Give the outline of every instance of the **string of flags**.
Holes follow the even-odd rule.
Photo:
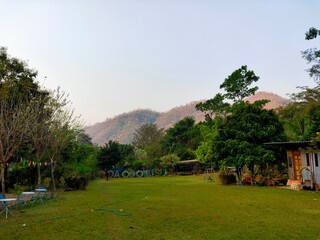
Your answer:
[[[17,156],[16,157],[16,161],[8,162],[6,164],[7,167],[10,168],[14,169],[15,168],[20,168],[33,167],[37,167],[35,166],[40,165],[40,167],[44,166],[45,167],[52,166],[53,162],[54,163],[52,159],[50,162],[46,161],[44,162],[40,162],[29,160],[24,159]]]

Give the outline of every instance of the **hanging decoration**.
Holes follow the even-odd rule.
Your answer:
[[[39,163],[35,161],[29,160],[26,159],[18,156],[19,155],[12,154],[11,157],[11,161],[6,163],[6,167],[11,171],[14,169],[18,169],[30,167],[36,167],[38,164],[41,168],[42,166],[45,167],[52,166],[54,160],[50,159],[50,162],[44,161],[46,162],[41,162]]]

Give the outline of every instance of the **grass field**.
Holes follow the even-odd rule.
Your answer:
[[[61,193],[57,198],[35,206],[20,210],[13,210],[13,215],[6,220],[3,213],[0,217],[0,239],[136,239],[320,239],[320,192],[298,191],[277,188],[257,187],[246,186],[242,187],[232,186],[222,186],[213,182],[204,181],[203,176],[187,176],[185,177],[163,177],[124,179],[98,180],[90,183],[87,190]]]

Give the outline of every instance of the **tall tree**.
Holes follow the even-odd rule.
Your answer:
[[[147,154],[147,158],[154,160],[161,157],[162,155],[162,151],[161,147],[160,142],[164,135],[164,129],[162,128],[159,129],[156,124],[145,124],[135,130],[134,136],[132,141],[132,145],[137,148],[143,149]]]
[[[203,103],[202,102],[197,104],[195,109],[204,112],[205,112],[206,120],[209,121],[215,117],[216,116],[220,116],[220,115],[224,116],[226,112],[226,111],[230,105],[229,103],[224,102],[225,98],[222,94],[218,93],[219,94],[216,94],[214,98],[208,100]]]
[[[101,147],[99,152],[98,155],[98,167],[106,171],[112,169],[116,164],[120,162],[122,158],[121,154],[120,145],[118,142],[110,140],[109,142],[104,145],[106,146]]]
[[[239,101],[244,99],[244,98],[254,94],[258,89],[258,86],[252,87],[250,89],[250,85],[254,82],[258,81],[259,79],[252,70],[248,70],[246,65],[242,65],[239,69],[235,70],[232,74],[228,76],[220,86],[220,89],[224,89],[226,92],[224,95],[225,98],[235,101]]]
[[[310,77],[312,77],[315,81],[316,83],[320,84],[320,50],[319,50],[316,48],[313,48],[302,51],[302,57],[306,60],[308,64],[314,64],[307,70],[309,73]],[[318,36],[320,36],[320,30],[317,29],[313,27],[306,32],[305,37],[306,40],[310,40],[314,39]]]
[[[294,141],[301,140],[310,140],[310,138],[315,137],[316,133],[320,131],[320,86],[314,88],[304,87],[300,87],[300,92],[291,95],[291,100],[290,104],[289,104],[278,111],[280,119],[284,126],[287,135],[289,139]]]
[[[277,116],[273,110],[269,110],[263,109],[263,104],[257,102],[252,104],[248,102],[240,102],[233,104],[231,114],[226,117],[221,124],[218,136],[215,139],[214,145],[219,146],[219,157],[223,165],[236,167],[237,172],[240,183],[241,183],[241,171],[244,166],[248,166],[254,175],[254,165],[260,166],[266,163],[275,161],[274,153],[264,145],[264,143],[276,141],[283,141],[286,139],[283,128]]]
[[[2,192],[5,193],[5,174],[6,164],[11,156],[15,153],[24,140],[25,141],[30,130],[32,130],[37,124],[36,117],[32,114],[34,109],[33,103],[39,93],[39,87],[35,80],[37,73],[29,68],[26,63],[18,59],[8,56],[6,48],[0,48],[0,169]]]
[[[201,110],[216,112],[224,112],[223,117],[219,114],[215,115],[214,121],[208,122],[208,126],[213,126],[211,135],[207,134],[205,140],[197,150],[197,155],[203,160],[219,161],[220,165],[236,167],[239,180],[241,184],[241,175],[242,169],[246,164],[253,172],[253,166],[262,164],[268,161],[272,161],[274,158],[272,151],[266,149],[263,143],[271,141],[282,140],[284,139],[283,129],[277,117],[273,111],[262,109],[269,100],[263,100],[257,101],[252,104],[243,100],[244,98],[254,94],[259,88],[251,84],[259,80],[258,76],[244,65],[228,76],[220,86],[220,88],[225,90],[225,94],[217,94],[210,102],[215,104],[204,104],[205,108],[197,108]],[[224,103],[225,98],[234,101],[231,105]]]
[[[33,101],[32,115],[33,115],[37,123],[33,127],[28,133],[28,137],[32,143],[32,147],[35,153],[35,157],[37,161],[38,185],[42,184],[41,183],[41,176],[40,167],[41,161],[47,152],[50,143],[49,132],[49,127],[51,123],[52,114],[52,110],[49,105],[50,100],[51,101],[49,93],[46,92]]]
[[[150,123],[152,124],[145,124],[143,125],[137,129],[136,129],[133,137],[132,144],[134,147],[143,149],[148,146],[156,142],[160,141],[164,134],[164,129],[162,128],[159,129],[156,124]]]
[[[161,142],[163,148],[168,154],[175,153],[180,159],[185,160],[193,159],[196,157],[194,152],[200,144],[201,138],[200,130],[196,124],[195,126],[195,120],[191,117],[186,117],[178,122],[171,128],[167,129],[166,133]]]
[[[76,141],[76,137],[79,132],[81,132],[81,124],[78,117],[74,115],[73,111],[69,109],[69,103],[67,94],[58,88],[57,91],[53,92],[51,101],[50,102],[50,106],[52,113],[51,121],[48,127],[49,148],[48,150],[51,162],[51,175],[53,187],[52,188],[52,194],[54,197],[56,189],[54,173],[56,164],[59,160],[60,154],[69,142]]]

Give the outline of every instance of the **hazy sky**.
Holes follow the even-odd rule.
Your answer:
[[[296,86],[314,86],[314,82],[305,71],[307,64],[301,57],[301,51],[313,47],[319,47],[319,38],[309,42],[304,39],[305,32],[311,27],[320,28],[320,0],[251,0],[125,0],[51,0],[0,0],[0,46],[7,47],[10,55],[27,61],[30,67],[39,71],[38,81],[46,88],[55,89],[59,86],[68,93],[77,115],[81,115],[86,124],[93,124],[127,111],[144,108],[160,111],[166,111],[195,100],[211,98],[220,91],[219,87],[225,78],[242,65],[246,65],[260,77],[258,84],[259,90],[273,92],[285,97],[287,93],[297,92]]]

